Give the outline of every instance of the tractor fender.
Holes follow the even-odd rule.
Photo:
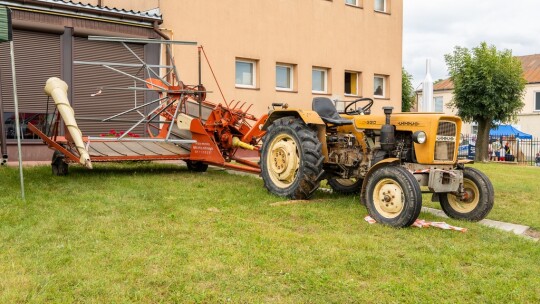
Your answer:
[[[265,131],[274,121],[280,118],[291,116],[299,118],[307,125],[320,125],[324,126],[325,125],[323,121],[320,117],[315,111],[305,110],[275,110],[269,114],[268,118],[262,127],[261,130]]]
[[[365,202],[363,201],[365,193],[367,182],[372,174],[377,170],[382,167],[389,166],[394,164],[398,164],[400,163],[400,159],[396,158],[387,158],[380,161],[370,168],[366,175],[364,176],[362,185],[361,196],[361,204],[365,205]]]

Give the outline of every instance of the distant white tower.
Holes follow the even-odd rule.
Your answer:
[[[430,69],[431,71],[431,59],[428,58],[426,61],[426,74],[425,78],[423,82],[423,89],[421,111],[424,112],[433,112],[434,110],[433,91],[433,80],[431,76]]]

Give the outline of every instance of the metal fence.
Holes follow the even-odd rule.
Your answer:
[[[508,161],[515,162],[524,165],[540,166],[540,138],[525,139],[517,138],[512,135],[506,136],[490,137],[490,142],[492,147],[496,148],[500,147],[500,149],[495,149],[496,157],[489,156],[488,159],[492,159],[494,161]],[[465,134],[461,136],[458,158],[465,158],[474,159],[475,153],[476,135]],[[504,146],[507,144],[511,153],[506,153]]]

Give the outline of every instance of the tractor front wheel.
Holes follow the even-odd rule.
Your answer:
[[[488,177],[479,170],[472,168],[465,168],[463,174],[463,185],[465,193],[462,198],[455,195],[446,193],[444,194],[440,194],[440,204],[445,214],[452,218],[471,221],[480,221],[486,217],[493,207],[494,203],[494,189]]]
[[[352,178],[348,179],[336,178],[332,178],[327,180],[328,185],[332,188],[334,192],[348,195],[353,194],[357,194],[359,193],[363,183],[363,179]]]
[[[314,192],[319,186],[321,177],[323,172],[322,165],[324,158],[322,155],[322,146],[317,137],[317,133],[302,122],[302,121],[294,117],[285,117],[276,120],[269,126],[263,140],[261,159],[261,174],[264,182],[264,186],[272,193],[277,195],[294,199],[306,199],[312,196]]]
[[[403,168],[398,166],[385,166],[375,171],[369,178],[366,185],[365,202],[368,212],[373,219],[380,223],[398,228],[410,226],[418,218],[422,204],[422,196],[420,187],[414,176],[410,172]]]

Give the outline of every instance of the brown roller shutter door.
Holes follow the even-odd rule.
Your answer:
[[[60,65],[60,36],[58,35],[26,31],[14,30],[14,43],[19,109],[21,113],[46,113],[47,97],[43,90],[46,80],[51,77],[60,77],[61,72]],[[9,51],[9,43],[0,43],[0,51],[1,86],[2,93],[4,112],[13,112],[14,110],[11,65]]]
[[[97,136],[103,133],[107,133],[112,129],[118,132],[128,130],[133,124],[128,122],[99,122],[86,120],[86,118],[105,118],[129,109],[135,105],[135,94],[131,91],[110,90],[102,87],[109,87],[126,88],[135,86],[135,80],[131,78],[101,66],[74,64],[73,88],[74,98],[72,103],[74,108],[78,123],[84,135]],[[90,41],[84,38],[74,37],[74,61],[84,61],[126,63],[139,64],[139,60],[120,43],[112,42]],[[132,75],[138,74],[138,78],[146,78],[140,68],[114,67]],[[130,48],[142,59],[144,59],[144,45],[129,44]],[[135,113],[129,113],[118,118],[125,120],[138,120],[143,117]],[[139,105],[144,103],[144,93],[138,92],[136,98]],[[133,132],[143,136],[143,127],[141,125]],[[93,97],[90,95],[96,93],[102,89],[102,94]],[[143,87],[144,83],[137,81],[136,86]]]

